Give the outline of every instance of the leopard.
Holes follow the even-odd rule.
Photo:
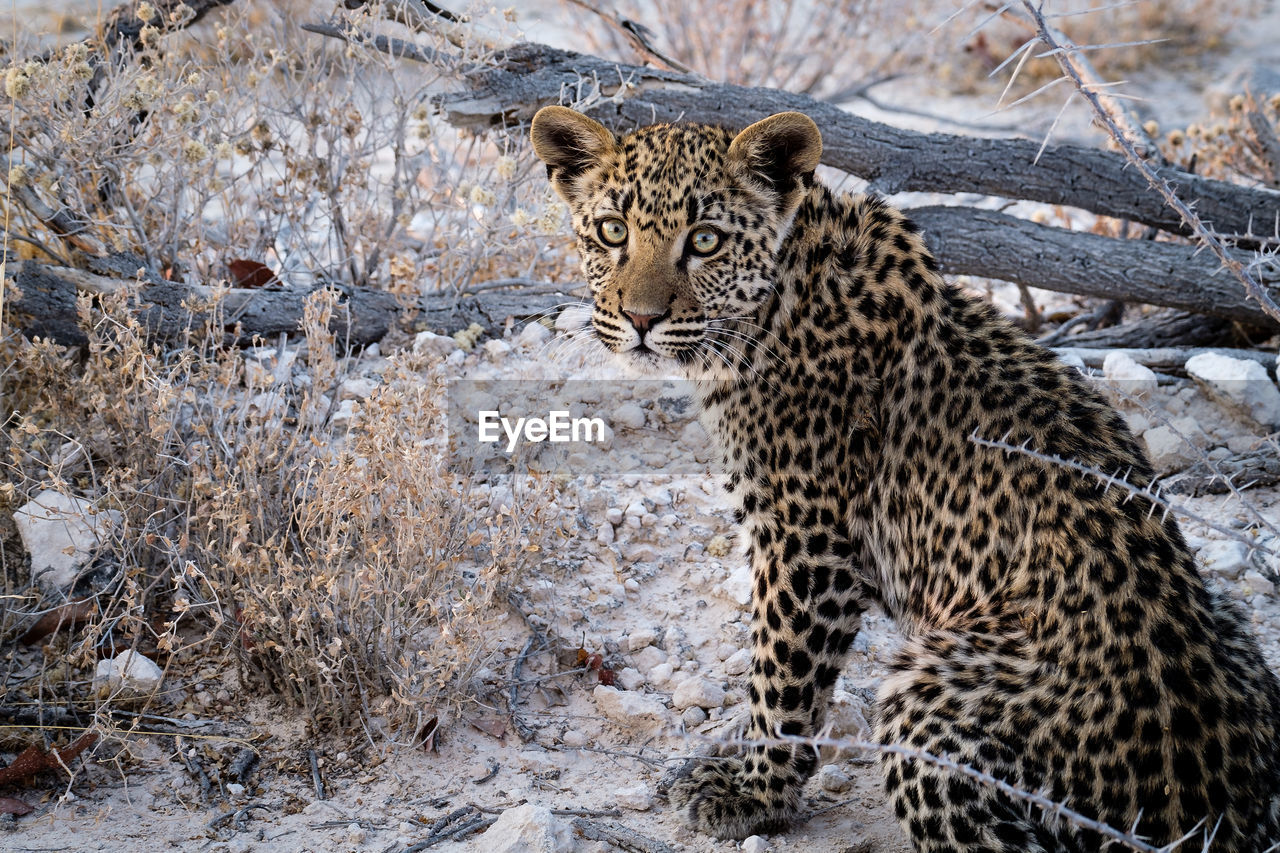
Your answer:
[[[875,699],[873,735],[887,802],[919,853],[1085,853],[1115,842],[1117,834],[1217,853],[1269,850],[1280,838],[1280,687],[1238,608],[1204,580],[1176,520],[1152,494],[1153,469],[1123,418],[1079,370],[1061,361],[983,300],[945,278],[919,227],[875,193],[837,193],[816,177],[824,142],[815,121],[796,111],[768,116],[740,130],[694,123],[655,124],[618,135],[587,114],[554,104],[538,110],[531,123],[532,146],[569,213],[592,303],[583,331],[615,356],[643,370],[671,368],[689,377],[752,572],[747,734],[731,754],[686,757],[666,795],[693,829],[727,840],[781,832],[803,817],[803,788],[817,765],[815,742],[865,612],[875,606],[897,624],[897,646]]]

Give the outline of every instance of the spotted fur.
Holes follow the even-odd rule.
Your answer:
[[[1280,759],[1276,744],[1280,689],[1233,606],[1205,587],[1176,523],[1149,502],[1071,468],[975,443],[972,436],[1000,439],[1148,484],[1153,471],[1124,423],[1082,380],[981,303],[945,282],[913,223],[872,195],[836,195],[813,179],[822,144],[813,122],[795,113],[776,115],[739,133],[693,125],[647,127],[621,139],[578,112],[550,106],[535,117],[532,139],[554,186],[569,203],[594,303],[593,327],[607,348],[639,361],[675,360],[697,383],[702,419],[721,449],[725,479],[749,543],[754,585],[750,738],[815,734],[865,607],[875,603],[896,619],[904,639],[879,694],[876,738],[958,761],[1161,845],[1198,831],[1187,850],[1263,851],[1280,838]],[[934,764],[888,753],[880,758],[891,804],[918,851],[1097,851],[1102,837]],[[737,758],[690,762],[671,790],[671,800],[697,829],[731,839],[781,830],[799,814],[802,786],[815,767],[812,749],[782,744],[750,748]],[[690,241],[700,228],[716,233],[717,251],[701,255]],[[617,246],[602,237],[604,220],[621,220],[627,235]]]

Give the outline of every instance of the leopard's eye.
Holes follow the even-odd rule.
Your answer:
[[[709,228],[700,228],[693,232],[689,241],[689,245],[696,254],[708,255],[714,252],[720,245],[722,236],[716,231]]]
[[[610,218],[602,221],[598,227],[600,237],[607,245],[618,246],[626,241],[628,232],[627,225],[619,218]]]

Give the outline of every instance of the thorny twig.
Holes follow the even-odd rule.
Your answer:
[[[1124,133],[1114,113],[1103,105],[1094,85],[1084,79],[1071,57],[1081,49],[1053,30],[1047,23],[1039,7],[1030,0],[1020,0],[1036,29],[1041,42],[1048,48],[1078,92],[1090,106],[1096,118],[1115,142],[1127,159],[1180,217],[1184,223],[1214,255],[1235,279],[1242,284],[1247,294],[1257,302],[1265,313],[1280,323],[1280,306],[1242,263],[1231,256],[1226,247],[1190,206],[1179,197],[1168,181],[1159,175],[1148,159],[1137,150],[1132,139]]]

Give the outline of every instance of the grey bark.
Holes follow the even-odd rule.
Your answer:
[[[1101,349],[1114,348],[1151,348],[1213,346],[1223,343],[1232,337],[1236,325],[1230,320],[1174,310],[1164,310],[1150,314],[1132,322],[1121,323],[1114,326],[1069,334],[1058,341],[1055,345]]]
[[[1157,305],[1253,323],[1271,329],[1276,325],[1255,302],[1247,300],[1240,285],[1222,270],[1214,256],[1187,245],[1154,241],[1117,239],[1038,224],[997,212],[963,207],[928,206],[906,211],[923,230],[926,240],[945,273],[979,275],[1061,292]],[[1232,250],[1244,263],[1252,259],[1252,253]]]
[[[106,294],[131,287],[130,306],[150,335],[157,340],[179,344],[193,334],[201,334],[210,318],[206,313],[192,312],[190,305],[207,299],[210,290],[149,276],[137,284],[128,278],[114,278],[106,272],[130,273],[138,269],[137,263],[101,263],[102,273],[50,266],[27,260],[20,265],[14,279],[21,296],[7,306],[8,320],[28,337],[39,336],[70,347],[84,347],[88,340],[77,319],[76,300],[78,293]],[[571,298],[563,294],[523,294],[518,291],[499,291],[470,295],[438,293],[424,295],[416,300],[419,327],[446,334],[476,323],[493,332],[510,319],[519,321],[543,314]],[[246,345],[300,332],[306,300],[319,288],[293,289],[232,289],[223,297],[216,322],[224,329],[224,344]],[[341,346],[361,347],[380,340],[405,312],[394,295],[377,289],[339,286],[340,298],[329,327]]]
[[[829,103],[779,90],[719,84],[676,72],[623,64],[534,43],[512,46],[490,66],[475,67],[463,74],[463,90],[438,96],[438,103],[452,124],[475,131],[527,122],[542,105],[578,100],[600,89],[604,96],[588,111],[605,124],[622,131],[656,122],[693,121],[741,127],[779,111],[796,110],[813,117],[824,137],[823,163],[869,180],[880,192],[916,191],[983,194],[1070,206],[1182,234],[1182,223],[1119,154],[1073,145],[1050,145],[1037,160],[1040,142],[1028,139],[984,138],[906,130],[852,115]],[[1173,169],[1159,170],[1175,183],[1180,193],[1218,233],[1274,242],[1280,225],[1280,192],[1212,180]]]

